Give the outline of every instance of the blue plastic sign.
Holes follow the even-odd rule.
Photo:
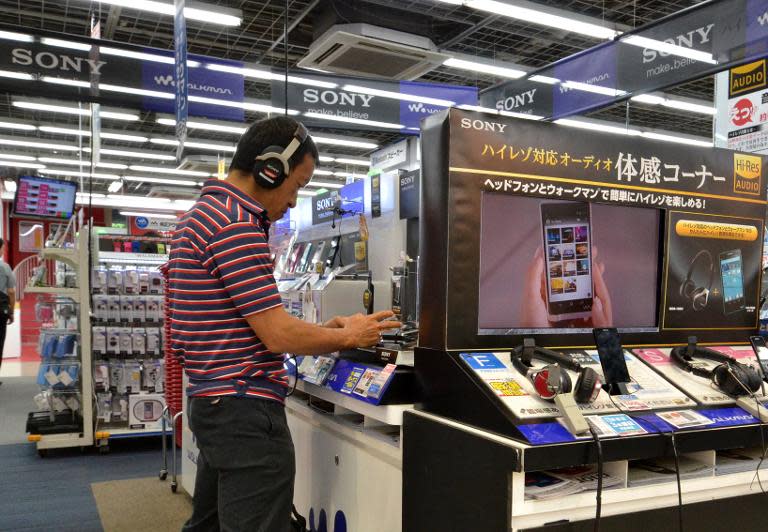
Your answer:
[[[459,356],[472,368],[476,370],[507,369],[506,367],[493,353],[463,353]]]
[[[187,45],[186,25],[184,14],[185,0],[175,0],[174,31],[175,77],[175,94],[176,136],[179,143],[177,150],[177,161],[181,159],[187,135],[188,99],[188,82]]]
[[[149,226],[149,222],[148,218],[141,216],[140,216],[136,218],[136,226],[140,229],[145,229]]]

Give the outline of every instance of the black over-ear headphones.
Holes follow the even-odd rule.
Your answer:
[[[286,179],[290,171],[290,165],[289,160],[304,143],[309,136],[307,129],[303,124],[299,123],[297,128],[293,135],[292,139],[286,147],[274,146],[269,146],[262,151],[256,158],[253,167],[253,176],[257,183],[263,188],[272,189],[279,187]]]
[[[593,402],[597,397],[602,385],[599,376],[596,371],[591,368],[582,368],[580,364],[567,355],[537,346],[532,338],[525,338],[523,345],[514,349],[511,355],[511,362],[518,371],[532,382],[537,393],[542,399],[553,400],[557,394],[574,392],[574,398],[577,403],[584,403]],[[533,357],[551,363],[543,368],[532,368],[531,363]],[[580,373],[574,389],[571,380],[567,372],[560,367]]]
[[[682,346],[674,348],[671,353],[671,361],[681,368],[697,376],[711,380],[721,391],[728,395],[736,397],[755,394],[761,387],[762,381],[760,376],[753,368],[741,363],[735,359],[712,349],[696,346],[696,337],[689,337],[687,346]],[[711,370],[704,368],[698,367],[691,362],[694,358],[699,358],[719,362],[718,366]]]
[[[694,311],[699,311],[704,309],[707,305],[710,292],[714,278],[714,263],[711,253],[707,250],[700,250],[691,261],[685,279],[680,287],[680,293],[682,297],[690,300]],[[709,273],[706,285],[699,286],[691,279],[695,270],[697,262],[701,257],[708,265]]]

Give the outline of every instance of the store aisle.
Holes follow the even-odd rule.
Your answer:
[[[25,431],[26,421],[28,413],[36,408],[32,398],[40,391],[34,377],[0,377],[3,384],[0,387],[0,445],[25,443],[27,438]]]
[[[5,445],[0,445],[0,513],[0,530],[7,531],[53,530],[62,531],[110,531],[109,527],[102,525],[93,491],[99,491],[99,483],[129,479],[153,478],[160,487],[155,493],[167,492],[168,496],[186,500],[186,494],[171,495],[169,482],[160,482],[156,476],[161,466],[160,442],[158,438],[148,438],[141,440],[118,440],[110,443],[111,452],[100,456],[93,448],[50,451],[46,458],[39,458],[34,445],[28,443]],[[129,516],[138,510],[123,504],[121,514]],[[112,509],[120,507],[119,503],[113,500]],[[5,411],[8,404],[4,401],[0,408]]]

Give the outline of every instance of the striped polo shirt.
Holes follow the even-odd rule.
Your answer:
[[[211,180],[204,185],[201,196],[190,211],[183,215],[172,239],[168,266],[171,333],[170,345],[174,354],[183,358],[189,385],[186,393],[190,396],[222,396],[229,395],[257,397],[283,402],[287,387],[287,377],[283,365],[284,355],[271,353],[255,334],[245,317],[282,305],[281,298],[274,279],[268,239],[269,222],[264,208],[237,188],[223,181]]]

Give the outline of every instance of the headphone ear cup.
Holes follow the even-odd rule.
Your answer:
[[[572,384],[570,377],[565,370],[561,370],[555,363],[529,373],[529,378],[533,384],[535,390],[539,397],[545,400],[552,401],[557,394],[571,392]],[[554,383],[551,382],[553,372],[559,372],[559,379]]]
[[[701,287],[698,287],[693,290],[690,297],[691,297],[692,307],[694,311],[698,311],[703,310],[707,305],[708,301],[709,289]]]
[[[253,170],[253,176],[259,186],[268,189],[273,189],[279,187],[286,179],[289,170],[285,167],[289,164],[284,159],[278,156],[283,152],[283,148],[276,146],[268,146],[257,158],[254,163]]]
[[[559,393],[569,393],[572,391],[573,387],[572,381],[569,375],[566,370],[560,368],[560,389]]]
[[[691,298],[692,294],[696,287],[692,280],[687,279],[680,285],[680,294],[685,298]]]
[[[591,368],[583,368],[576,383],[574,391],[574,398],[577,403],[587,403],[593,401],[597,386],[600,382],[599,376],[595,370]]]
[[[742,385],[748,386],[748,377],[742,369],[737,366],[733,366],[726,363],[722,363],[713,370],[713,381],[721,391],[730,396],[738,396],[749,395]]]

